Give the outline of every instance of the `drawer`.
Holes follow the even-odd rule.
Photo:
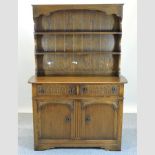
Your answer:
[[[118,96],[119,94],[119,86],[117,85],[109,85],[111,84],[101,85],[88,84],[86,85],[81,85],[80,88],[80,95],[83,96]]]
[[[37,84],[36,92],[37,90],[37,95],[41,96],[43,95],[47,96],[45,95],[50,96],[58,96],[69,95],[73,96],[71,95],[75,95],[77,94],[76,87],[75,85],[71,85],[67,84],[69,85],[61,84],[39,84],[38,86]]]

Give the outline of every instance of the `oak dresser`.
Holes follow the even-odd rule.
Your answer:
[[[58,147],[98,147],[110,150],[121,150],[122,123],[123,109],[124,85],[128,81],[120,73],[121,48],[120,45],[122,33],[121,23],[122,21],[122,4],[100,4],[96,5],[33,5],[34,32],[35,48],[35,58],[36,66],[35,75],[30,78],[29,81],[32,85],[33,116],[34,132],[34,146],[35,150],[41,150]]]

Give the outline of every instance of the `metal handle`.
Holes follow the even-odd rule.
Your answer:
[[[90,116],[86,116],[85,121],[87,123],[89,123],[91,121],[91,117]]]
[[[69,93],[70,95],[74,95],[75,93],[75,87],[70,87],[69,89]]]
[[[41,86],[40,87],[39,85],[38,90],[40,94],[44,94],[45,92],[44,88]]]
[[[112,88],[112,93],[115,93],[116,91],[116,87],[114,85]]]
[[[66,124],[67,123],[71,121],[71,117],[70,116],[66,116],[65,119]]]
[[[87,88],[85,87],[83,87],[83,93],[86,93],[87,92]]]

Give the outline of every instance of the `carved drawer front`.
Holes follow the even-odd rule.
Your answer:
[[[119,95],[119,86],[117,85],[109,85],[111,84],[107,85],[108,84],[104,85],[95,85],[91,84],[89,85],[81,85],[80,88],[80,95],[89,96],[115,96]]]
[[[40,84],[38,85],[37,86],[37,95],[50,95],[48,96],[52,95],[56,96],[67,95],[76,95],[76,87],[75,85],[71,85],[55,84]]]

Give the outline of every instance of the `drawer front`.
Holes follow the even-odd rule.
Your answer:
[[[54,96],[52,95],[57,96],[69,95],[73,96],[71,95],[76,95],[76,87],[75,85],[71,85],[55,84],[41,84],[37,85],[37,95],[42,96],[42,95],[45,96],[43,95],[47,96],[45,95]]]
[[[97,85],[91,84],[89,85],[81,85],[80,88],[80,95],[83,96],[118,96],[119,94],[119,86],[117,85],[109,85],[111,84],[107,85],[108,84],[104,85]]]

